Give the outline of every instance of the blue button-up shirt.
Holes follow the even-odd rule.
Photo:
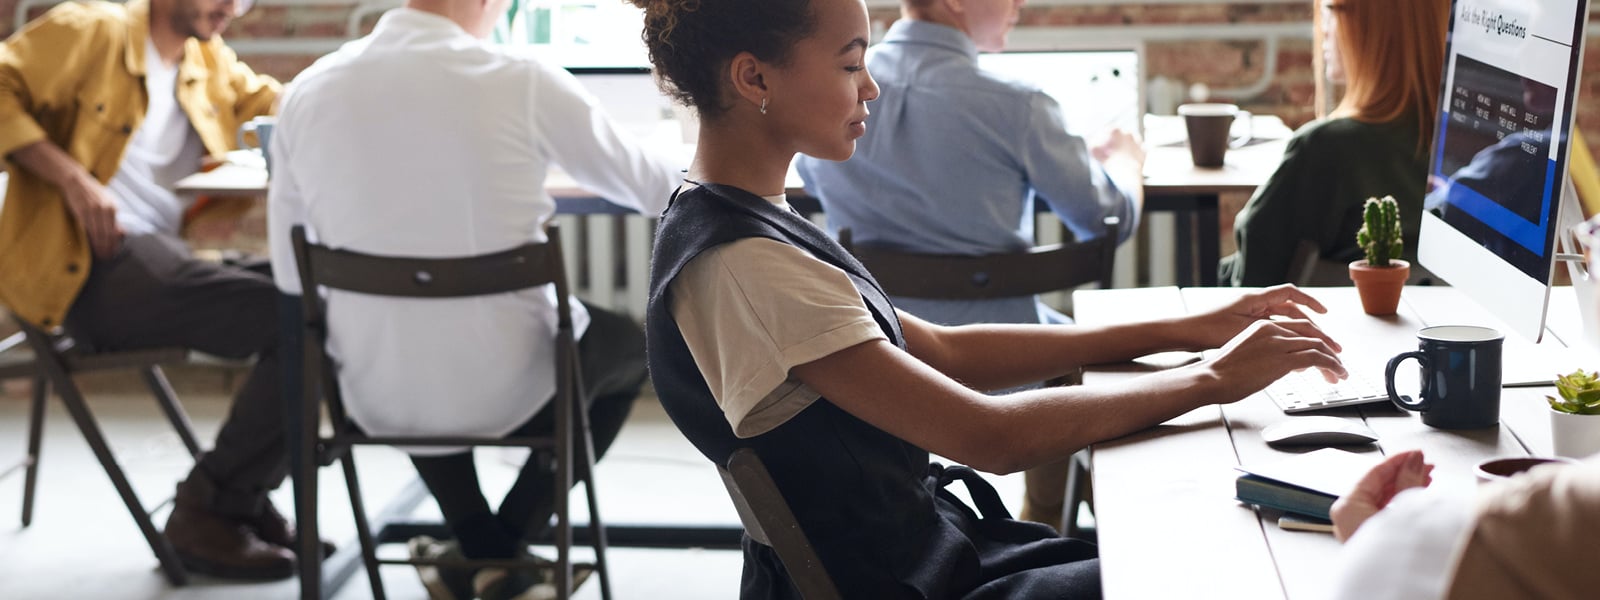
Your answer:
[[[1137,213],[1131,195],[1118,188],[1091,156],[1084,140],[1068,132],[1057,102],[1033,86],[979,70],[976,45],[959,29],[903,18],[891,27],[882,42],[870,50],[866,66],[881,88],[854,157],[842,164],[803,156],[797,166],[808,191],[820,197],[831,229],[850,228],[856,243],[922,253],[983,254],[1020,251],[1034,245],[1034,196],[1044,199],[1079,240],[1099,236],[1104,216],[1119,216],[1123,240],[1136,228]],[[1013,322],[1055,322],[1061,318],[1033,298],[961,301],[894,298],[897,307],[935,323]]]

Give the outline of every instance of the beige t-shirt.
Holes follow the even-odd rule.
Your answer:
[[[683,338],[710,389],[737,437],[748,438],[770,431],[809,406],[820,394],[789,375],[790,369],[867,341],[887,338],[869,312],[862,298],[843,271],[818,259],[803,249],[767,238],[747,238],[710,248],[687,264],[671,285],[672,312]]]
[[[1600,454],[1578,465],[1566,467],[1543,466],[1486,490],[1478,498],[1475,524],[1456,561],[1456,570],[1446,598],[1452,600],[1526,598],[1586,600],[1600,597],[1600,569],[1592,564],[1600,545]]]

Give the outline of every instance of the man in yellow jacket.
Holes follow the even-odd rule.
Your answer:
[[[284,417],[280,406],[275,287],[268,273],[195,260],[177,236],[190,203],[173,192],[175,180],[196,171],[205,159],[220,159],[232,146],[240,123],[271,111],[281,85],[243,65],[218,37],[232,19],[249,8],[253,0],[132,0],[125,4],[94,2],[61,4],[21,29],[0,46],[0,149],[11,175],[0,223],[0,303],[28,322],[48,329],[64,326],[78,341],[104,350],[176,345],[226,357],[258,356],[256,365],[237,396],[213,447],[181,483],[165,533],[189,569],[222,577],[283,578],[293,574],[292,530],[264,495],[285,478]]]

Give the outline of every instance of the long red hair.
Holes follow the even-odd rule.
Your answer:
[[[1321,12],[1325,6],[1334,13],[1338,23],[1335,33],[1346,81],[1345,93],[1329,116],[1352,118],[1367,122],[1388,122],[1407,117],[1414,117],[1419,128],[1419,148],[1426,148],[1436,121],[1451,0],[1317,0],[1314,7],[1318,14],[1318,47],[1313,57],[1320,68],[1322,35]],[[1319,69],[1317,80],[1319,85],[1318,101],[1325,97],[1320,89],[1325,72]]]

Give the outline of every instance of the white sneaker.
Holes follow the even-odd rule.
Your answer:
[[[464,568],[455,569],[449,568],[442,569],[431,565],[416,565],[419,577],[427,590],[431,600],[471,600],[475,594],[473,574],[471,570]],[[441,541],[425,535],[411,538],[407,544],[412,559],[460,559],[464,558],[456,541]]]
[[[479,600],[550,600],[557,597],[555,583],[555,567],[552,561],[533,556],[534,561],[538,566],[534,568],[510,570],[502,568],[487,568],[479,571],[473,578],[473,588]],[[594,566],[573,564],[573,591],[577,590],[594,572]]]

